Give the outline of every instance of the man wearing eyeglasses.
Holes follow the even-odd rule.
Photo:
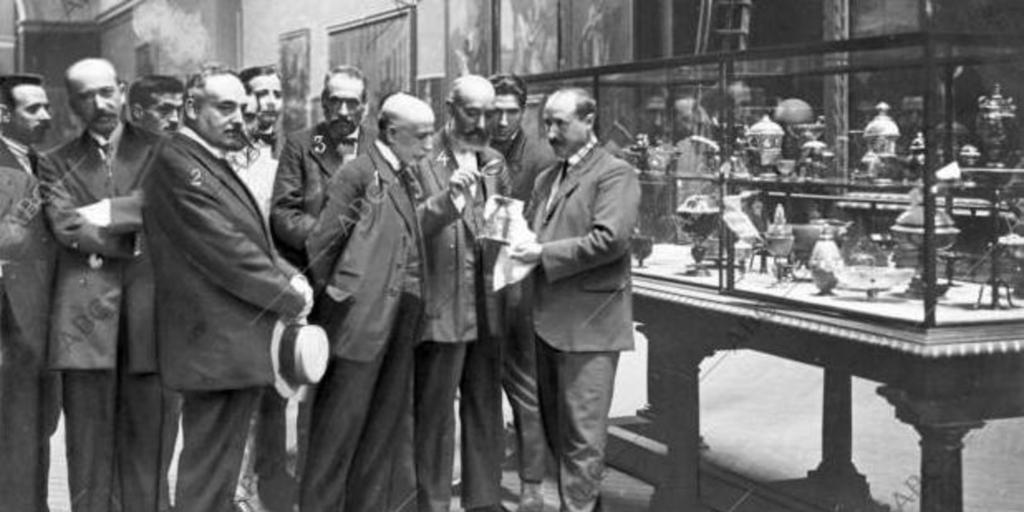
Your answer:
[[[154,319],[154,289],[152,267],[142,230],[142,186],[145,168],[160,136],[120,120],[125,91],[113,66],[107,60],[88,58],[71,65],[65,75],[71,109],[86,127],[81,136],[66,142],[41,162],[40,175],[46,214],[59,247],[53,297],[49,351],[49,368],[62,371],[64,412],[67,430],[68,473],[73,512],[105,512],[118,509],[145,512],[158,510],[162,407],[162,393],[157,371]]]
[[[367,97],[367,82],[361,70],[351,66],[337,66],[326,75],[321,100],[325,120],[311,129],[290,134],[280,154],[278,170],[275,179],[270,222],[277,248],[288,261],[301,269],[307,269],[315,255],[306,255],[305,242],[324,205],[326,184],[342,165],[365,153],[376,138],[376,129],[363,123]]]

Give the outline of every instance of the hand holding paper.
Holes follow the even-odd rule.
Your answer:
[[[111,223],[111,203],[110,199],[103,199],[97,202],[77,208],[76,211],[88,222],[100,227],[109,227]]]
[[[498,291],[507,285],[520,281],[525,278],[537,263],[536,259],[517,258],[517,251],[522,251],[524,247],[536,246],[536,236],[528,227],[523,214],[523,201],[500,196],[490,196],[484,208],[485,232],[483,236],[503,243],[495,262],[493,282],[493,291]]]

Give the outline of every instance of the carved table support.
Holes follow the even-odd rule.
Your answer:
[[[906,392],[889,386],[883,386],[877,391],[895,407],[897,418],[915,428],[921,437],[920,512],[963,512],[962,488],[962,453],[964,436],[971,430],[984,427],[983,421],[960,418],[955,414],[945,414],[941,402],[913,397]]]

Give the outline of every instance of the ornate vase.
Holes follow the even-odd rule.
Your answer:
[[[832,289],[839,283],[835,273],[843,264],[843,258],[839,248],[834,238],[833,228],[825,226],[812,250],[808,265],[811,271],[813,280],[821,295],[832,295]]]

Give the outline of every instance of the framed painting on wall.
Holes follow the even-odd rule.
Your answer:
[[[282,78],[282,92],[284,100],[283,119],[284,134],[307,128],[309,120],[309,111],[306,100],[309,95],[310,71],[310,29],[297,30],[280,35],[280,63],[279,67]]]
[[[361,69],[366,76],[369,110],[374,110],[383,96],[398,91],[413,92],[414,65],[412,39],[412,9],[400,8],[371,18],[331,28],[328,32],[328,55],[330,68],[340,65],[352,65]],[[368,111],[366,115],[374,115]]]

